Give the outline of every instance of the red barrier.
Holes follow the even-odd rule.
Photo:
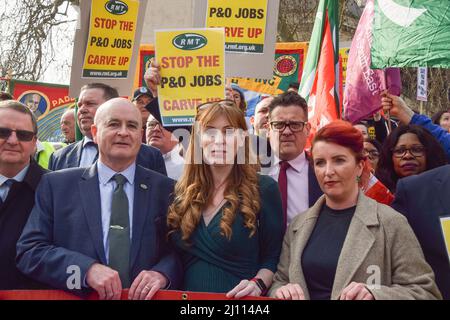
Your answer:
[[[98,294],[94,292],[90,294],[87,298],[83,299],[73,294],[60,290],[7,290],[5,291],[0,291],[0,300],[99,300]],[[165,290],[159,290],[152,299],[155,300],[233,300],[226,297],[225,294],[217,293],[211,293]],[[273,299],[265,297],[246,297],[239,300],[273,300]],[[128,290],[122,290],[121,300],[128,300]]]

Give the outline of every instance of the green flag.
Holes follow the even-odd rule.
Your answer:
[[[420,66],[450,68],[450,1],[432,0],[376,0],[375,5],[375,13],[371,54],[372,68],[401,67],[416,67]]]

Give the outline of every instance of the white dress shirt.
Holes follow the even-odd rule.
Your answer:
[[[288,195],[287,212],[287,223],[290,223],[296,215],[305,211],[309,208],[309,195],[308,174],[309,166],[304,151],[298,157],[288,162],[291,167],[287,169],[287,191]],[[277,181],[279,175],[280,167],[279,163],[282,161],[275,155],[274,164],[270,168],[267,174]]]
[[[182,145],[178,144],[169,152],[163,155],[164,160],[167,173],[168,177],[172,179],[177,180],[179,179],[183,171],[185,162],[184,158],[180,155],[181,146]]]
[[[0,196],[3,202],[5,201],[9,192],[11,186],[6,184],[5,182],[11,178],[6,177],[0,174]],[[12,179],[18,182],[22,182],[24,179],[27,173],[29,167],[29,163],[25,168],[20,171],[17,175],[12,178],[10,179]]]
[[[130,240],[132,237],[133,213],[134,195],[134,184],[136,164],[134,163],[122,172],[115,172],[99,160],[97,163],[99,182],[101,205],[101,214],[103,234],[103,242],[107,261],[109,261],[109,245],[108,238],[110,226],[112,195],[117,183],[111,178],[116,174],[121,174],[125,177],[127,181],[124,185],[124,190],[128,198],[129,212]]]
[[[79,167],[90,167],[94,162],[96,158],[98,153],[98,149],[93,145],[92,144],[86,145],[90,142],[93,142],[93,140],[85,136],[83,139],[83,145],[80,162]]]

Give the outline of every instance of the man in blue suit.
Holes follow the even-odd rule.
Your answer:
[[[445,300],[450,300],[450,262],[444,239],[440,220],[444,217],[450,217],[450,165],[446,165],[420,174],[400,179],[397,185],[395,197],[392,207],[405,215],[414,231],[420,243],[427,261],[434,271],[436,278],[436,282]]]
[[[81,89],[78,101],[77,123],[84,137],[81,141],[77,142],[57,151],[50,157],[49,164],[49,169],[53,171],[69,168],[82,167],[87,167],[94,163],[98,155],[98,150],[96,145],[93,140],[91,129],[96,112],[99,106],[103,103],[111,99],[119,97],[117,90],[103,83],[94,83],[83,86]],[[165,163],[159,150],[150,146],[141,144],[137,159],[137,164],[160,173],[166,175]]]
[[[130,288],[129,299],[151,299],[155,292],[162,288],[177,288],[182,272],[179,261],[166,239],[166,217],[174,182],[167,177],[138,165],[136,159],[141,144],[142,124],[139,112],[131,102],[122,98],[115,98],[103,104],[97,112],[92,129],[94,141],[98,144],[99,156],[98,162],[87,168],[76,168],[49,173],[43,180],[37,191],[35,205],[17,246],[17,266],[23,273],[36,280],[56,288],[69,290],[80,295],[93,288],[102,299],[119,299],[122,288]]]

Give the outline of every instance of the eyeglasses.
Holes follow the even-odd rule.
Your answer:
[[[378,158],[379,156],[379,152],[377,150],[373,150],[363,149],[364,156],[365,155],[367,155],[374,158]]]
[[[418,145],[408,148],[402,147],[392,149],[393,156],[397,158],[401,158],[405,156],[407,151],[409,151],[409,153],[415,157],[420,157],[424,156],[425,151],[425,147]]]
[[[35,134],[34,132],[25,130],[15,130],[8,128],[0,128],[0,139],[8,139],[12,134],[12,132],[15,132],[18,140],[21,141],[30,141],[34,138]]]
[[[308,122],[296,121],[271,121],[270,124],[273,130],[281,132],[284,131],[286,127],[289,127],[292,132],[297,132],[302,131],[307,123]]]
[[[153,122],[148,122],[146,126],[147,129],[152,130],[154,130],[158,125],[162,130],[162,124],[157,121],[151,121]]]

